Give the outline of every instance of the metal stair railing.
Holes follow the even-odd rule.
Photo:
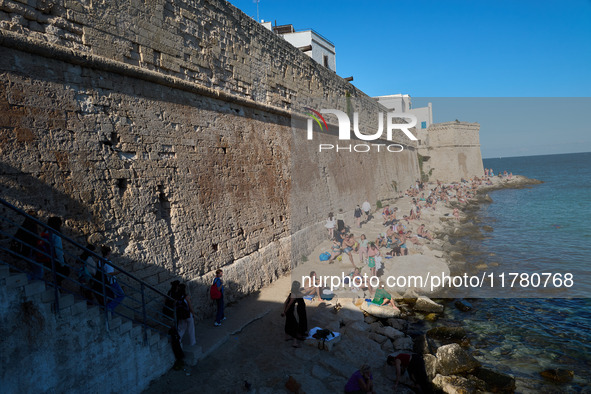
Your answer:
[[[166,333],[175,326],[176,319],[175,300],[154,287],[89,249],[11,204],[0,198],[0,207],[4,207],[0,213],[0,262],[9,266],[12,270],[27,274],[30,280],[42,280],[54,289],[54,312],[60,314],[60,294],[69,293],[86,300],[90,304],[98,305],[104,312],[107,331],[110,323],[109,313],[141,325],[145,344],[148,340],[147,335],[149,330]],[[104,268],[105,263],[109,265],[117,272],[116,280],[124,291],[124,295],[119,305],[110,311],[107,306],[111,301],[116,300],[116,294],[111,294],[110,275],[106,274]],[[62,239],[64,266],[59,262],[53,242],[46,242],[56,236]],[[81,256],[90,256],[95,263],[97,275],[87,275],[88,271],[92,271],[92,267],[87,264],[88,260],[83,261]],[[34,231],[35,227],[41,231]]]

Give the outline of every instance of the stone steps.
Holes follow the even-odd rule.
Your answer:
[[[170,348],[168,335],[148,329],[147,341],[144,345],[144,338],[142,326],[126,318],[118,317],[108,318],[105,325],[105,311],[97,305],[88,304],[86,300],[73,294],[58,294],[59,310],[56,310],[55,297],[55,289],[41,280],[29,280],[27,274],[11,272],[9,266],[0,263],[0,286],[6,287],[9,298],[22,302],[33,302],[42,312],[53,313],[63,321],[69,319],[72,325],[85,321],[93,321],[98,329],[108,329],[111,335],[128,335],[136,340],[138,344],[149,347],[151,351],[162,351]]]

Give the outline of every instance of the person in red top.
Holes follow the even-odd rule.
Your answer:
[[[382,212],[382,216],[384,221],[383,224],[385,225],[390,221],[392,220],[392,215],[393,213],[389,206],[390,205],[386,205],[383,210]]]
[[[387,364],[396,368],[396,381],[394,390],[396,390],[400,381],[400,377],[403,375],[405,370],[408,371],[408,375],[414,384],[413,389],[420,393],[432,393],[433,391],[425,370],[423,355],[409,352],[396,352],[391,354],[387,358]]]

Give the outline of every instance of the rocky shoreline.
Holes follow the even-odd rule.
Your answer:
[[[378,343],[384,357],[395,351],[411,351],[423,355],[428,376],[435,388],[447,393],[500,392],[515,392],[515,377],[485,367],[473,357],[467,332],[460,321],[441,319],[445,305],[463,311],[471,311],[472,305],[465,299],[446,300],[428,297],[424,289],[409,288],[405,289],[386,287],[395,301],[399,311],[391,311],[391,317],[384,316],[383,308],[367,303],[364,299],[371,296],[367,291],[354,300],[337,296],[331,301],[341,307],[335,319],[325,324],[326,328],[344,333],[343,340],[360,342],[361,338]],[[416,232],[417,223],[425,224],[435,236],[433,241],[411,246],[409,256],[396,257],[386,262],[383,275],[390,275],[400,272],[402,260],[411,260],[413,256],[432,257],[446,263],[451,276],[486,267],[467,267],[464,255],[470,252],[467,245],[458,240],[463,237],[469,236],[477,239],[484,236],[475,220],[474,214],[482,204],[493,202],[487,192],[508,188],[523,188],[543,182],[517,175],[512,180],[504,178],[492,178],[492,185],[483,185],[478,188],[474,196],[464,203],[454,202],[438,207],[432,212],[423,209],[421,219],[409,222],[407,226]],[[412,198],[406,196],[389,201],[391,205],[396,205],[404,213]],[[364,313],[363,324],[349,316],[356,306]],[[386,370],[380,378],[391,382],[394,375]],[[461,210],[460,218],[455,218],[452,214],[455,207]],[[343,257],[342,262],[347,263],[349,258]],[[484,232],[494,229],[483,227]],[[337,318],[344,313],[345,319]],[[373,362],[380,364],[379,358]],[[405,383],[410,384],[407,376]]]

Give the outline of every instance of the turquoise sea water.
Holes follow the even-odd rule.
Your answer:
[[[448,308],[452,317],[463,320],[472,335],[472,345],[476,350],[477,357],[484,363],[516,376],[518,383],[518,392],[579,392],[591,389],[591,276],[589,272],[591,255],[591,153],[488,159],[484,159],[484,167],[493,169],[496,173],[506,171],[545,181],[530,188],[498,190],[490,193],[494,203],[483,205],[478,213],[482,225],[489,225],[494,229],[484,240],[472,241],[473,245],[481,251],[479,258],[488,263],[497,262],[496,272],[573,272],[578,298],[570,298],[573,292],[563,291],[559,297],[533,298],[487,298],[473,301],[474,311],[464,313]],[[575,377],[571,383],[559,385],[544,381],[538,373],[549,368],[561,368],[574,371]]]

